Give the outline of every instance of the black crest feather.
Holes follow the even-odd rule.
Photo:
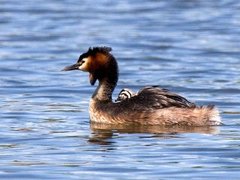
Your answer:
[[[112,49],[113,48],[109,47],[104,46],[102,47],[90,47],[88,51],[88,53],[93,53],[94,54],[100,52],[101,53],[105,53],[105,54],[110,52]]]
[[[82,60],[82,59],[87,57],[91,55],[95,55],[96,53],[100,53],[109,54],[109,52],[113,49],[110,47],[102,46],[104,47],[90,47],[87,52],[84,53],[80,55],[79,60],[78,58],[78,62]]]

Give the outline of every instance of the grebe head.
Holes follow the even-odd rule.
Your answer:
[[[129,99],[137,94],[135,93],[131,90],[126,88],[125,88],[123,89],[122,89],[118,95],[117,100],[116,98],[115,102],[120,102],[124,100]]]
[[[81,54],[76,64],[71,65],[64,68],[63,71],[78,70],[89,72],[89,77],[91,85],[95,85],[96,80],[102,81],[106,77],[115,83],[117,83],[116,82],[118,78],[118,68],[117,63],[114,57],[110,54],[111,48],[109,47],[92,47],[94,48],[89,48],[87,52]]]

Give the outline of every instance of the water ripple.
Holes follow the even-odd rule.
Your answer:
[[[95,177],[99,179],[177,179],[215,179],[219,178],[238,179],[240,166],[239,161],[239,150],[240,144],[239,129],[240,109],[239,96],[240,91],[239,34],[239,12],[240,2],[231,0],[205,1],[175,0],[171,1],[131,1],[127,0],[119,1],[104,0],[95,5],[93,1],[78,1],[68,0],[43,2],[42,0],[30,1],[2,0],[0,8],[0,47],[0,108],[1,128],[0,146],[1,154],[0,179],[91,179]],[[220,110],[224,125],[220,127],[190,128],[181,128],[143,127],[95,125],[89,123],[88,102],[95,88],[89,85],[88,75],[81,72],[67,73],[60,72],[63,67],[74,62],[81,52],[85,51],[88,46],[106,45],[113,47],[113,53],[119,61],[120,73],[119,85],[114,93],[115,99],[121,88],[127,87],[137,91],[145,85],[159,85],[178,93],[201,105],[208,104],[215,104]]]

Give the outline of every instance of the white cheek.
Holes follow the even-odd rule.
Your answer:
[[[89,58],[84,58],[81,60],[85,62],[80,66],[79,65],[79,70],[86,71],[87,71],[88,67],[87,67],[89,63],[88,60],[89,62]]]

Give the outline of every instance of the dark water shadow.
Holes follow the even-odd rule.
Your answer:
[[[169,127],[157,126],[144,126],[129,124],[119,125],[105,124],[95,123],[91,122],[90,125],[92,131],[92,135],[89,139],[89,142],[97,144],[104,145],[112,144],[112,143],[111,139],[119,134],[137,134],[141,133],[146,134],[152,134],[154,138],[155,137],[162,138],[178,138],[178,134],[189,133],[210,134],[218,134],[220,130],[219,131],[219,126],[210,126],[200,127],[174,126]]]

